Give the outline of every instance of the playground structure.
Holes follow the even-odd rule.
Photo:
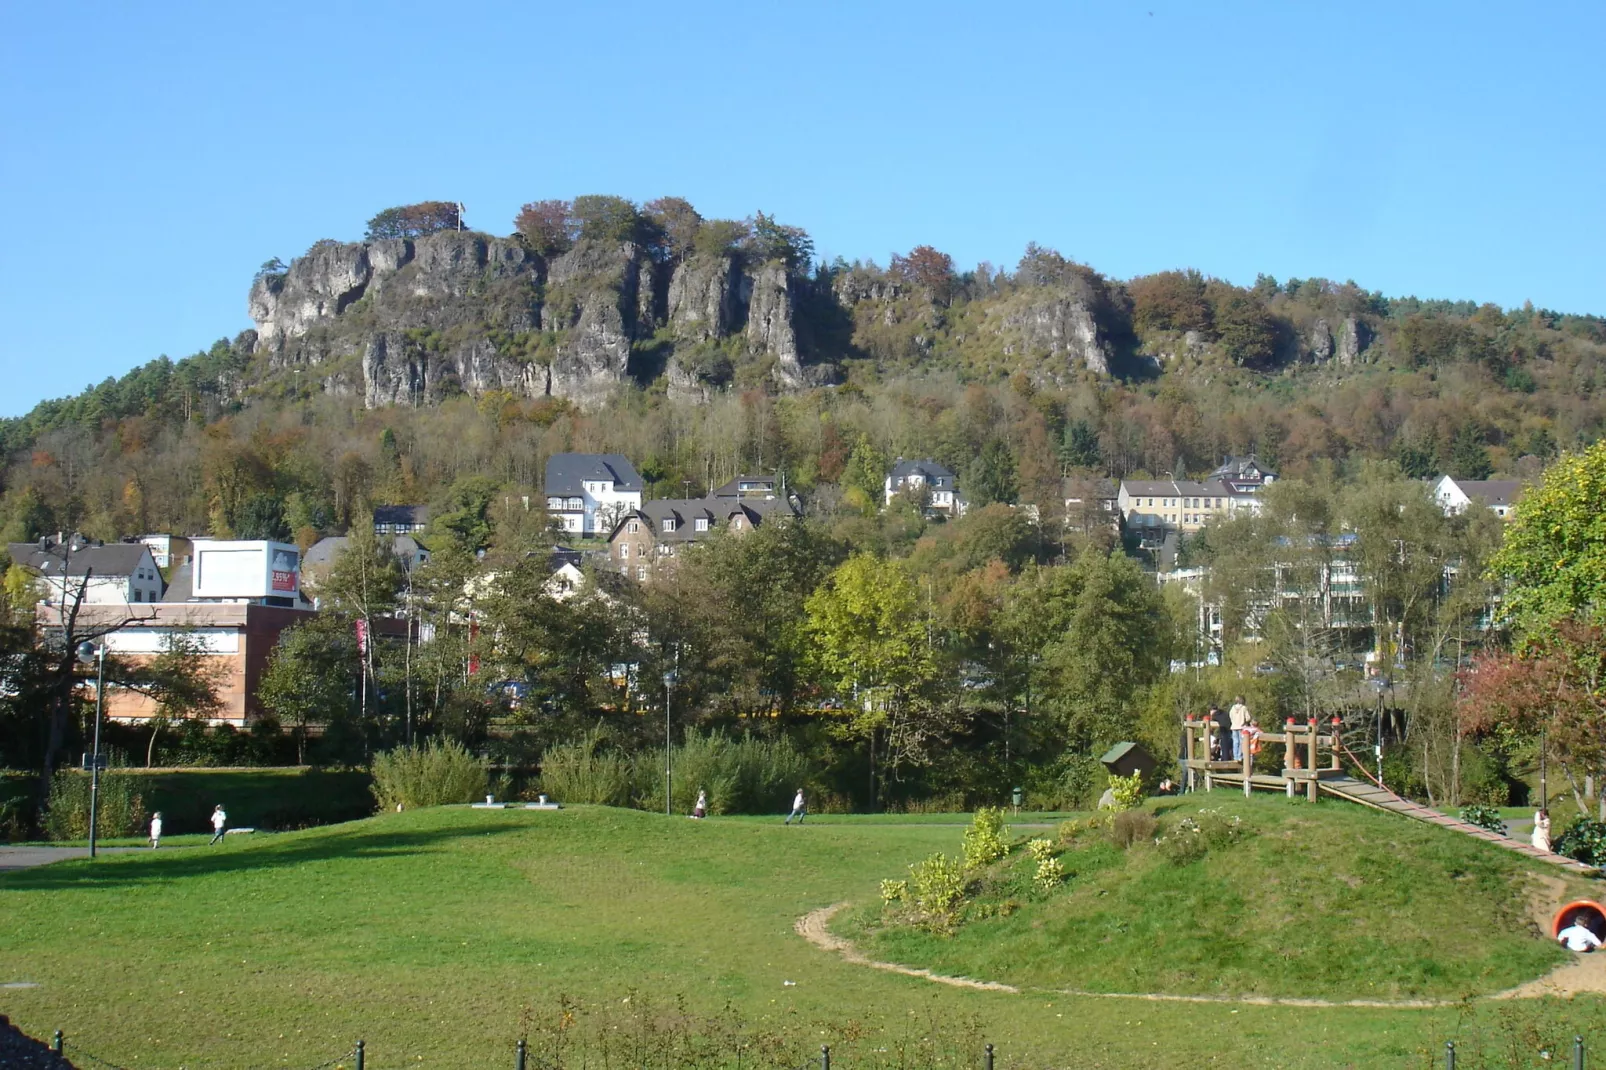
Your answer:
[[[1187,790],[1213,791],[1216,786],[1240,786],[1247,797],[1255,788],[1284,791],[1291,799],[1301,788],[1312,803],[1323,793],[1375,809],[1446,828],[1581,875],[1599,876],[1598,868],[1469,823],[1401,797],[1380,784],[1360,780],[1348,775],[1340,764],[1340,752],[1348,753],[1339,735],[1340,721],[1334,717],[1325,727],[1315,722],[1302,724],[1288,720],[1282,733],[1261,732],[1257,737],[1262,751],[1257,757],[1246,744],[1241,761],[1211,759],[1212,753],[1230,753],[1230,746],[1212,749],[1213,742],[1230,743],[1230,730],[1223,730],[1210,720],[1189,716],[1184,721],[1184,754],[1182,760]],[[1264,751],[1267,744],[1282,747],[1280,772],[1255,772],[1256,758],[1266,761],[1278,756],[1276,750]],[[1602,913],[1602,927],[1606,930],[1606,913]],[[1568,909],[1582,908],[1582,902]]]
[[[1600,903],[1590,900],[1575,900],[1562,907],[1554,916],[1551,927],[1551,935],[1553,939],[1558,938],[1563,930],[1574,924],[1581,924],[1593,932],[1598,938],[1606,939],[1606,910]]]

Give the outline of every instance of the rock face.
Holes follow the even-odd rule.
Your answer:
[[[314,370],[327,391],[362,396],[368,406],[429,403],[458,390],[477,396],[496,389],[527,397],[554,396],[594,408],[630,377],[632,352],[662,325],[670,326],[674,351],[664,368],[671,394],[700,400],[732,380],[730,355],[767,361],[773,386],[786,390],[831,381],[833,368],[805,364],[799,342],[795,288],[799,284],[777,262],[744,267],[734,255],[689,259],[670,270],[633,244],[585,241],[548,263],[516,241],[472,233],[444,232],[423,238],[352,243],[320,242],[283,272],[256,279],[247,303],[256,327],[256,348],[273,368]]]
[[[1318,318],[1313,325],[1308,340],[1308,348],[1311,360],[1317,363],[1324,363],[1331,359],[1334,347],[1333,336],[1326,318]]]
[[[1004,354],[1049,358],[1041,367],[1040,375],[1054,381],[1061,381],[1066,373],[1084,368],[1099,375],[1109,375],[1113,350],[1098,321],[1091,303],[1073,293],[1044,287],[1033,292],[1023,301],[1016,303],[1001,316],[1000,327],[1005,339]]]
[[[1371,340],[1371,331],[1367,324],[1351,315],[1343,321],[1337,342],[1337,350],[1338,360],[1341,365],[1350,366],[1360,361]]]

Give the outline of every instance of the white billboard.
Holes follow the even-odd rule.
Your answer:
[[[295,545],[266,541],[196,540],[194,544],[193,571],[193,596],[197,599],[252,599],[266,597],[295,598],[299,592],[300,553]]]

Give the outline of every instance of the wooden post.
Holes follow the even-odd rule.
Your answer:
[[[1246,732],[1239,735],[1242,740],[1241,753],[1241,769],[1243,777],[1243,792],[1246,798],[1250,797],[1252,790],[1251,778],[1252,774],[1252,757],[1250,751],[1250,741]]]
[[[1319,791],[1318,772],[1318,726],[1313,720],[1305,726],[1309,734],[1307,742],[1308,752],[1307,768],[1309,772],[1309,778],[1307,782],[1307,799],[1311,802],[1317,801]]]
[[[1331,730],[1332,734],[1330,752],[1330,762],[1329,769],[1336,771],[1340,770],[1339,751],[1339,734],[1341,722],[1340,718],[1336,716],[1331,719]]]
[[[1183,791],[1192,791],[1194,772],[1192,765],[1195,756],[1194,717],[1190,714],[1186,716],[1184,724],[1185,762],[1182,772],[1183,782],[1181,786]]]

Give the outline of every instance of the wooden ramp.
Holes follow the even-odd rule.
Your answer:
[[[1323,775],[1318,782],[1320,791],[1366,806],[1454,830],[1536,860],[1558,866],[1580,875],[1599,876],[1597,868],[1564,856],[1536,849],[1529,843],[1490,831],[1413,802],[1373,784],[1345,776]],[[1251,787],[1282,788],[1283,778],[1255,776],[1251,778]],[[1211,776],[1215,783],[1242,786],[1243,778],[1239,774],[1216,773]]]

